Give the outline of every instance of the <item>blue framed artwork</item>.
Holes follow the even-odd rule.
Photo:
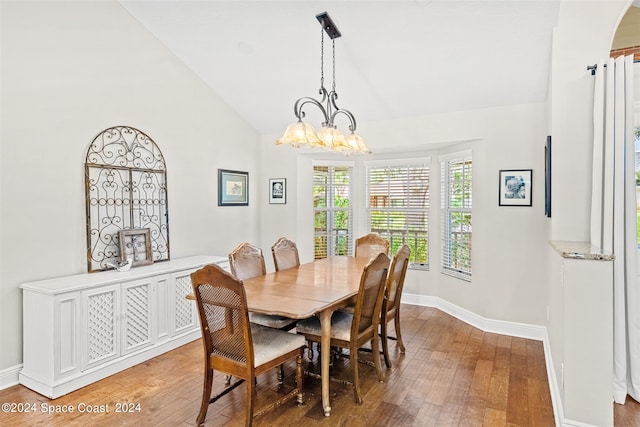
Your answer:
[[[532,206],[532,169],[515,169],[513,170],[500,170],[499,181],[499,206]]]

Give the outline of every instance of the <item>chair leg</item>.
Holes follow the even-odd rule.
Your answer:
[[[357,352],[358,348],[353,344],[350,349],[350,354],[355,355],[355,360],[351,364],[353,372],[353,384],[355,400],[357,404],[362,404],[362,400],[360,388],[359,377],[359,370],[357,358]]]
[[[297,400],[297,404],[303,404],[303,377],[302,354],[302,350],[301,353],[296,359],[296,384],[298,389]]]
[[[382,371],[380,359],[379,342],[379,336],[375,333],[371,341],[372,352],[374,365],[377,373],[378,377],[380,383],[384,382],[384,375]]]
[[[252,380],[250,379],[246,381],[247,386],[246,407],[246,415],[245,426],[250,427],[252,426],[255,401],[256,391],[255,382],[255,378]]]
[[[284,377],[284,369],[282,364],[281,364],[278,371],[277,376],[278,385],[279,387],[283,385]]]
[[[394,323],[397,340],[398,347],[399,347],[402,354],[404,354],[406,350],[405,351],[405,347],[403,343],[400,325],[400,317],[399,308],[397,308],[396,311],[394,318]]]
[[[313,346],[313,342],[311,341],[307,341],[308,345],[308,359],[311,361],[313,361],[314,355]]]
[[[196,421],[198,426],[203,425],[207,413],[211,398],[212,383],[213,377],[213,370],[206,366],[205,367],[205,375],[203,387],[203,394],[202,398],[201,407]]]
[[[387,321],[386,319],[382,319],[381,330],[382,334],[382,345],[384,358],[386,366],[389,370],[392,367],[389,356],[388,341]]]

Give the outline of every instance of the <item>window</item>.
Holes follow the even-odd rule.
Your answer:
[[[414,163],[401,162],[397,164],[370,164],[367,168],[367,182],[369,227],[371,232],[376,232],[390,241],[390,254],[395,254],[403,244],[407,244],[411,249],[410,266],[416,268],[428,268],[428,228],[429,194],[429,159],[421,159]]]
[[[471,280],[472,268],[471,256],[472,238],[472,161],[470,152],[465,152],[451,157],[443,158],[441,165],[442,188],[441,193],[442,223],[442,267],[443,273],[467,280]]]
[[[314,245],[315,259],[319,259],[334,255],[348,255],[353,253],[352,209],[350,201],[352,193],[351,185],[352,165],[314,165],[313,172],[313,192],[314,214]]]

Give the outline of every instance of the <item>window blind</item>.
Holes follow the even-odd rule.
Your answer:
[[[442,269],[444,273],[467,280],[471,280],[472,268],[471,256],[472,240],[472,157],[468,155],[463,157],[453,158],[442,161],[441,167],[442,233]]]
[[[352,189],[351,184],[352,166],[315,165],[313,171],[314,234],[314,247],[315,259],[319,259],[334,255],[353,255],[353,218],[351,202]]]
[[[412,164],[376,165],[367,167],[367,184],[369,220],[370,231],[378,233],[390,242],[390,254],[395,254],[403,244],[407,244],[411,249],[410,266],[414,268],[428,268],[428,228],[429,206],[429,168],[426,163]]]

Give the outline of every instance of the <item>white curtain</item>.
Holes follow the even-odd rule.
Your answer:
[[[594,115],[593,168],[591,222],[591,244],[615,255],[613,279],[614,305],[614,379],[613,390],[615,403],[624,403],[627,394],[640,402],[640,289],[636,271],[637,243],[634,124],[633,56],[621,57],[607,60],[606,69],[602,61],[597,68],[594,95]]]

